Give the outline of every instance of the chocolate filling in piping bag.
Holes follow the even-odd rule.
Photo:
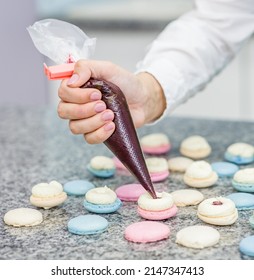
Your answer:
[[[119,87],[107,81],[91,78],[88,82],[83,85],[84,88],[96,88],[102,92],[102,99],[108,108],[114,112],[115,131],[104,143],[113,153],[126,167],[149,193],[155,199],[156,195],[145,161],[143,154],[128,106],[124,95]],[[74,62],[82,58],[88,59],[95,46],[95,39],[89,37],[80,29],[76,26],[63,21],[52,19],[47,19],[35,22],[33,26],[28,27],[28,31],[37,49],[43,54],[48,57],[59,65],[49,67],[44,65],[45,74],[51,79],[62,79],[71,77],[74,69]]]

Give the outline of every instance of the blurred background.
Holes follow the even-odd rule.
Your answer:
[[[53,63],[41,55],[35,48],[26,29],[36,21],[45,18],[54,18],[68,21],[80,27],[88,36],[97,38],[97,44],[93,59],[109,60],[131,71],[135,71],[136,64],[143,58],[149,45],[167,24],[192,8],[194,1],[190,0],[21,0],[9,0],[1,3],[0,20],[1,43],[0,47],[1,61],[0,75],[1,79],[0,106],[51,106],[56,107],[58,102],[57,91],[59,81],[49,82],[43,74],[43,61],[52,66]],[[254,121],[254,81],[253,77],[254,69],[254,38],[241,50],[239,55],[229,64],[227,68],[208,85],[204,91],[176,109],[172,115],[179,116],[186,116],[202,118],[227,119]]]

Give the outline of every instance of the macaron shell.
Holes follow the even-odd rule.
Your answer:
[[[85,235],[96,234],[101,233],[106,230],[108,226],[108,222],[105,218],[98,215],[80,215],[80,216],[73,218],[69,221],[67,226],[69,232],[80,235]]]
[[[143,221],[141,222],[133,223],[126,228],[124,234],[125,239],[129,241],[140,243],[146,243],[159,241],[168,238],[170,234],[170,230],[168,226],[164,224],[159,222],[149,221]]]
[[[137,201],[140,196],[141,195],[145,193],[146,193],[146,191],[142,186],[141,184],[127,184],[119,187],[115,190],[117,197],[123,201]]]
[[[177,232],[176,237],[176,243],[177,243],[186,247],[198,249],[201,249],[212,246],[218,243],[220,238],[220,233],[215,229],[209,226],[204,226],[200,225],[202,226],[191,226],[184,228]]]
[[[160,182],[166,180],[169,176],[170,175],[169,171],[163,171],[165,172],[151,173],[150,172],[151,181],[154,182]]]
[[[92,168],[90,164],[88,164],[87,167],[87,169],[90,173],[96,177],[103,178],[109,178],[113,176],[114,176],[115,172],[115,169],[106,169],[104,170],[100,169],[102,170]]]
[[[234,180],[232,180],[232,185],[234,188],[235,189],[238,191],[243,192],[254,193],[254,184],[242,183],[237,182]]]
[[[227,162],[215,162],[211,164],[212,169],[216,172],[218,176],[222,178],[225,177],[232,177],[239,169],[239,167],[235,164]]]
[[[183,207],[187,206],[196,205],[200,203],[200,202],[204,200],[204,195],[200,192],[196,190],[188,189],[183,189],[181,190],[177,190],[171,193],[172,196],[175,204],[177,206]]]
[[[183,179],[185,184],[191,187],[198,188],[204,188],[214,186],[218,179],[218,174],[217,176],[216,172],[213,172],[210,177],[202,179],[198,179],[190,177],[185,173]]]
[[[63,191],[60,195],[52,197],[46,197],[48,198],[42,197],[38,197],[31,195],[30,198],[30,202],[32,205],[46,209],[51,209],[49,208],[55,207],[65,202],[67,198],[67,194],[64,192]]]
[[[235,204],[238,210],[245,210],[254,209],[254,195],[247,193],[233,193],[229,195],[228,194],[227,198],[231,199]]]
[[[74,181],[70,181],[64,184],[64,190],[67,194],[68,195],[78,196],[82,196],[86,194],[87,191],[95,187],[94,184],[86,180],[72,180]]]
[[[15,227],[19,227],[26,226],[24,227],[34,226],[39,224],[43,221],[43,217],[40,211],[30,208],[17,208],[7,212],[4,216],[4,222],[8,225],[10,225]]]
[[[151,211],[145,210],[141,208],[138,205],[137,210],[138,214],[142,217],[148,220],[163,220],[168,219],[176,215],[178,209],[175,204],[172,207],[164,210],[158,211]]]
[[[240,165],[250,164],[250,163],[254,162],[254,157],[243,157],[239,155],[233,155],[227,152],[225,152],[224,156],[225,160],[226,160],[233,163]]]
[[[142,148],[143,152],[147,154],[154,155],[161,155],[165,154],[169,152],[171,148],[171,145],[169,144],[165,145],[163,145],[156,147],[152,147],[144,146],[143,144]]]
[[[254,257],[254,235],[250,235],[252,236],[249,236],[241,240],[239,245],[239,249],[242,254],[249,256]]]
[[[116,211],[121,207],[122,203],[120,199],[118,198],[117,198],[114,203],[108,204],[94,204],[89,202],[85,200],[84,201],[84,205],[85,209],[89,211],[90,212],[101,214],[103,214],[112,213]]]

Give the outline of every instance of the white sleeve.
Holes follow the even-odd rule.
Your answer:
[[[137,66],[137,72],[149,72],[158,80],[162,87],[167,101],[167,107],[162,117],[168,115],[179,105],[204,88],[207,83],[229,63],[240,49],[247,39],[249,39],[254,31],[254,0],[196,0],[194,9],[169,24],[151,45],[143,61],[139,62]]]

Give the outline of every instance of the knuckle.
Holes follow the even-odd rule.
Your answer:
[[[76,135],[77,134],[79,134],[76,123],[74,121],[70,121],[69,123],[69,127],[71,132]]]
[[[65,116],[63,108],[62,103],[59,103],[57,110],[58,115],[60,118],[64,118]]]

